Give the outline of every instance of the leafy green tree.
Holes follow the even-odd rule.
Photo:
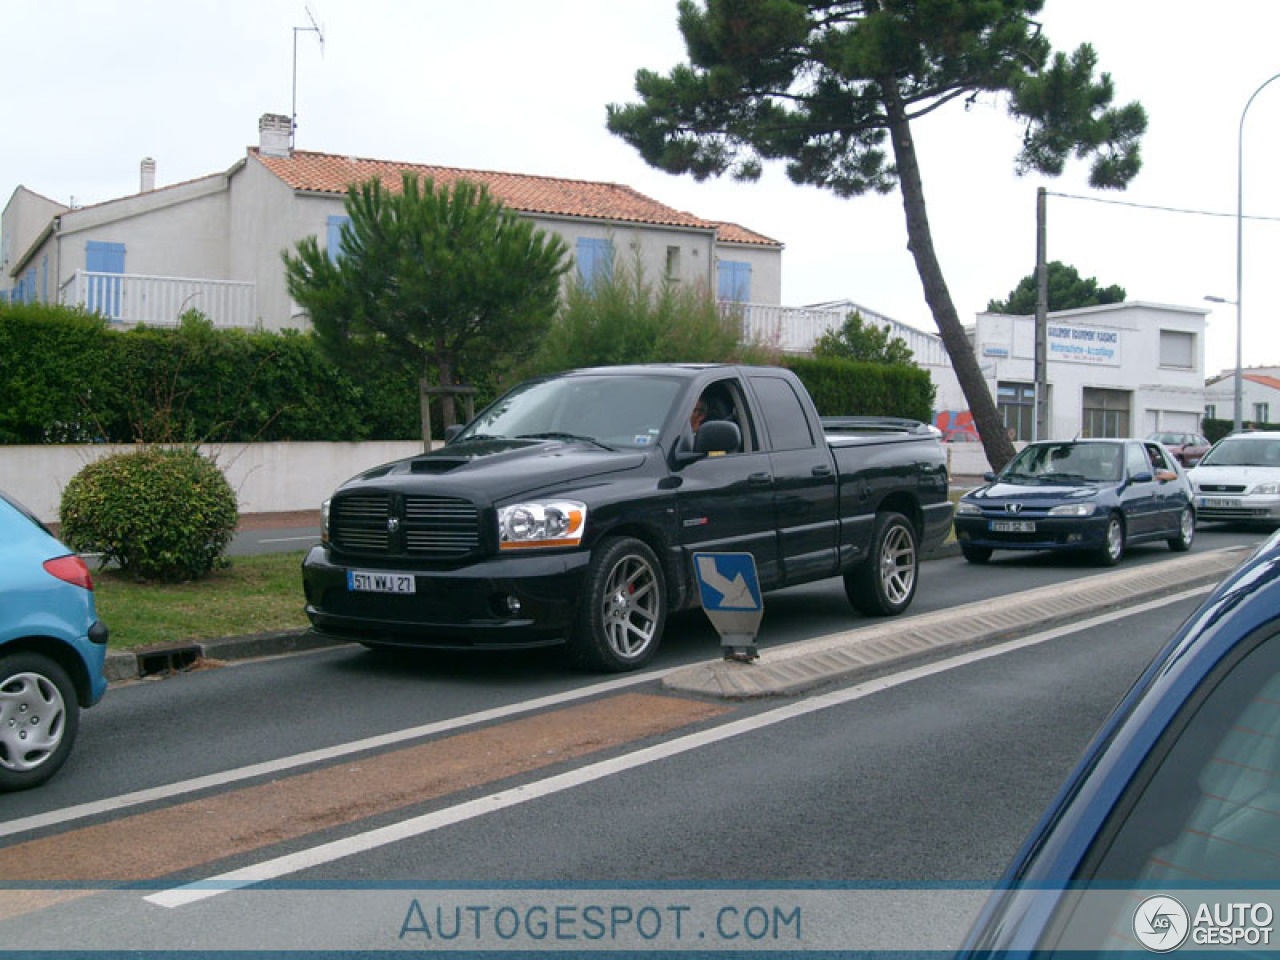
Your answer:
[[[350,221],[341,228],[341,253],[321,250],[314,235],[298,242],[296,255],[284,254],[289,293],[309,314],[320,342],[334,358],[378,354],[418,370],[424,392],[429,383],[454,387],[462,373],[487,373],[508,358],[533,351],[557,309],[561,277],[568,268],[567,247],[561,237],[549,235],[504,208],[483,188],[462,180],[451,188],[405,173],[397,192],[375,180],[349,187],[344,205]],[[452,397],[446,394],[442,405],[445,425],[455,422]],[[424,440],[430,427],[423,421]]]
[[[1096,187],[1124,188],[1140,167],[1139,140],[1146,127],[1145,111],[1137,103],[1113,109],[1113,86],[1107,73],[1095,79],[1096,54],[1085,44],[1070,55],[1054,54],[1034,17],[1044,0],[705,0],[679,0],[679,23],[690,59],[664,76],[640,69],[635,80],[640,103],[608,106],[608,128],[636,148],[650,165],[701,179],[730,172],[739,179],[757,180],[765,160],[783,159],[793,182],[824,187],[844,197],[901,189],[911,250],[927,300],[994,468],[1010,460],[1014,452],[952,301],[933,244],[912,123],[953,100],[1006,95],[1010,112],[1024,124],[1018,171],[1059,175],[1070,156],[1093,157],[1091,183]]]
[[[887,324],[882,327],[866,322],[859,311],[854,311],[848,314],[840,330],[829,330],[818,339],[813,348],[814,357],[843,359],[886,364],[899,364],[914,365],[913,353],[902,337],[890,335],[890,328]]]
[[[723,309],[705,285],[649,280],[638,255],[628,264],[612,262],[609,269],[600,271],[588,285],[575,278],[566,287],[559,312],[542,341],[529,373],[543,373],[583,366],[660,362],[759,362],[775,356],[763,347],[740,344],[740,317]]]
[[[1095,278],[1081,278],[1076,268],[1054,261],[1047,264],[1047,310],[1056,311],[1125,302],[1126,290],[1117,285],[1101,288]],[[1023,278],[1004,301],[990,300],[987,308],[987,312],[1016,315],[1029,315],[1035,313],[1038,298],[1036,277],[1034,273]]]

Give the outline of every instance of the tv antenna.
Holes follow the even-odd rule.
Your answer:
[[[293,150],[296,131],[297,70],[297,46],[299,33],[306,32],[313,32],[317,34],[319,41],[321,53],[323,57],[324,37],[323,29],[316,21],[309,8],[304,5],[304,9],[310,22],[310,26],[298,27],[293,27],[293,58],[290,142],[290,150]]]

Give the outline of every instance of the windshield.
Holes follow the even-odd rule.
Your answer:
[[[565,377],[533,382],[516,388],[485,409],[453,440],[454,444],[485,438],[576,439],[614,447],[642,447],[656,444],[662,429],[682,388],[682,380],[658,377],[614,376],[603,375]]]
[[[1224,438],[1200,461],[1200,466],[1251,466],[1280,467],[1280,438],[1256,437],[1241,436]]]
[[[1147,439],[1164,444],[1176,446],[1184,443],[1185,439],[1184,434],[1172,433],[1158,433],[1150,435]]]
[[[1119,482],[1123,477],[1123,446],[1118,443],[1050,443],[1029,445],[1014,458],[1000,475],[1000,479],[1009,482],[1058,483],[1072,483],[1089,482],[1100,483]]]

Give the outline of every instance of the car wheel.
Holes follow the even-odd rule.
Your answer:
[[[1097,559],[1100,564],[1106,566],[1113,566],[1119,563],[1125,553],[1125,529],[1121,517],[1117,514],[1112,514],[1108,519],[1103,546],[1098,550]]]
[[[53,660],[37,653],[19,653],[0,659],[0,791],[21,790],[37,786],[52,777],[63,764],[70,752],[78,729],[79,705],[72,683],[64,670]]]
[[[847,598],[860,613],[872,616],[889,616],[899,614],[911,604],[917,585],[919,561],[915,528],[905,516],[894,512],[885,512],[876,516],[869,556],[857,569],[845,575],[844,580]]]
[[[569,645],[570,656],[580,664],[591,668],[614,672],[636,669],[651,660],[660,644],[667,612],[664,574],[654,552],[639,539],[623,537],[607,540],[597,547],[588,570],[584,593]]]
[[[961,552],[965,560],[973,564],[984,564],[988,562],[992,555],[993,551],[991,548],[978,546],[967,544],[961,544]]]
[[[1195,518],[1193,509],[1188,506],[1183,511],[1180,517],[1178,533],[1167,541],[1170,548],[1176,552],[1184,552],[1190,549],[1195,536]]]

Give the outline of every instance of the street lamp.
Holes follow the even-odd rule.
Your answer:
[[[1239,423],[1241,400],[1240,392],[1241,384],[1240,348],[1239,313],[1238,301],[1211,295],[1205,295],[1203,299],[1209,302],[1237,306],[1237,358],[1235,370],[1235,378],[1236,399],[1235,406],[1237,423]],[[1234,429],[1239,430],[1239,425]]]
[[[1243,144],[1244,122],[1250,106],[1259,93],[1272,82],[1280,78],[1279,72],[1262,83],[1249,98],[1241,114],[1238,136],[1238,194],[1237,217],[1236,296],[1235,300],[1237,333],[1234,390],[1234,431],[1239,432],[1242,428],[1242,316],[1243,230]]]

